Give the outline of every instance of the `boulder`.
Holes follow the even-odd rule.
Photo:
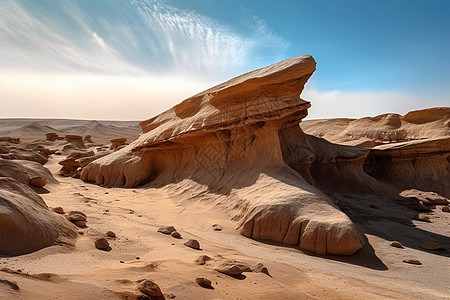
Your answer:
[[[102,250],[108,250],[110,247],[109,242],[104,238],[99,238],[101,239],[97,239],[94,243],[96,248]]]
[[[208,279],[204,277],[197,277],[195,280],[198,285],[204,288],[210,289],[214,289],[213,288],[211,284],[211,280]]]
[[[207,261],[211,261],[212,259],[212,258],[206,255],[202,255],[198,257],[195,261],[196,264],[201,265],[205,265]]]
[[[5,177],[0,177],[0,252],[9,255],[19,255],[32,252],[54,244],[59,241],[64,241],[68,242],[72,239],[76,237],[75,227],[71,225],[60,216],[50,211],[41,197],[28,186],[20,183],[14,179]]]
[[[198,241],[194,239],[189,239],[188,241],[184,243],[184,245],[197,250],[200,250],[200,245]]]
[[[47,181],[41,177],[34,177],[30,179],[30,185],[37,187],[42,187],[46,185]]]
[[[151,297],[159,297],[163,295],[161,290],[159,286],[154,282],[150,280],[145,280],[141,282],[138,287],[138,290],[144,294]]]
[[[255,265],[250,268],[252,272],[261,273],[263,273],[269,276],[271,276],[267,268],[268,267],[266,267],[261,263],[259,263]]]
[[[423,249],[430,250],[439,250],[443,248],[438,244],[438,243],[430,241],[428,241],[423,243],[419,246]]]
[[[44,136],[46,136],[46,140],[50,141],[54,141],[58,139],[58,137],[59,137],[57,133],[51,132],[53,133],[48,133]]]
[[[171,233],[176,231],[176,229],[172,226],[163,226],[158,229],[158,233],[159,232],[166,234],[171,234]]]

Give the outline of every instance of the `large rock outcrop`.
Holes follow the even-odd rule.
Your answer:
[[[51,245],[58,241],[68,241],[76,236],[75,227],[68,222],[62,217],[50,211],[41,197],[28,186],[20,183],[12,178],[4,177],[0,177],[0,253],[10,255],[19,255],[29,253]]]
[[[332,199],[311,184],[290,166],[288,158],[292,151],[297,151],[303,161],[311,158],[308,152],[303,153],[293,148],[302,147],[302,136],[294,135],[301,132],[298,124],[306,115],[310,104],[299,97],[306,82],[315,70],[316,63],[311,56],[297,57],[242,75],[189,98],[167,111],[151,119],[141,122],[143,133],[138,139],[121,150],[92,162],[82,171],[81,178],[108,186],[123,186],[130,187],[145,184],[156,186],[166,185],[178,192],[188,191],[190,196],[197,198],[205,197],[228,209],[237,223],[243,235],[257,239],[265,239],[292,245],[321,254],[352,254],[363,246],[360,233],[350,219],[335,206]]]

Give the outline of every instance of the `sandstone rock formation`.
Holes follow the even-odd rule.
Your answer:
[[[295,163],[314,158],[313,153],[304,152],[305,136],[297,124],[306,116],[310,103],[299,98],[306,82],[315,70],[316,63],[311,56],[300,56],[242,75],[187,99],[166,112],[141,123],[143,134],[135,141],[121,150],[90,163],[81,174],[82,179],[110,186],[125,186],[130,187],[148,183],[158,186],[176,182],[179,189],[185,189],[193,193],[205,187],[213,193],[207,196],[220,205],[229,207],[243,235],[258,239],[265,239],[292,245],[321,254],[351,254],[362,247],[361,235],[348,217],[335,206],[332,199],[311,184],[290,166],[290,162]],[[293,154],[299,156],[294,161]]]
[[[46,136],[46,140],[53,141],[57,140],[59,138],[58,134],[53,132],[54,133],[47,133]]]
[[[68,157],[57,164],[63,165],[59,173],[60,175],[68,177],[75,177],[75,178],[79,177],[82,169],[91,162],[110,153],[110,152],[106,151],[96,154],[92,151],[74,150],[67,156]]]
[[[112,139],[111,141],[112,143],[110,147],[110,150],[116,151],[122,146],[126,145],[127,138],[118,138],[116,139]]]
[[[40,164],[36,162],[24,160],[6,160],[0,158],[0,177],[9,177],[14,179],[23,184],[28,185],[34,185],[32,180],[36,178],[40,178],[47,183],[54,184],[58,182],[53,176],[49,170],[44,167]]]
[[[10,149],[8,153],[1,154],[0,157],[4,159],[23,160],[34,161],[39,163],[43,165],[48,162],[48,158],[43,156],[36,152],[32,150],[24,149]]]
[[[344,144],[362,147],[372,147],[383,144],[403,142],[422,139],[450,137],[450,107],[437,107],[423,110],[412,111],[403,116],[398,114],[390,113],[372,117],[367,117],[359,119],[346,119],[342,118],[318,120],[310,120],[302,122],[301,126],[305,133],[320,137],[334,143]]]
[[[83,137],[82,136],[74,135],[66,135],[65,138],[66,141],[74,143],[78,143],[84,145]]]
[[[91,135],[86,135],[84,138],[84,142],[87,143],[93,143],[92,139],[90,138],[92,138]]]
[[[15,144],[19,144],[20,142],[20,138],[6,137],[0,137],[0,142],[6,142]]]
[[[19,255],[32,252],[51,245],[66,238],[74,238],[76,235],[75,228],[62,217],[50,211],[41,197],[26,185],[20,183],[14,179],[5,177],[0,177],[0,253],[10,255]]]

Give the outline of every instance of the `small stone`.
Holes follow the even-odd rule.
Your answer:
[[[87,217],[83,212],[79,211],[71,211],[66,215],[67,220],[72,221],[86,221],[87,219]]]
[[[116,234],[112,231],[109,231],[105,234],[109,237],[116,238]]]
[[[87,223],[86,221],[76,220],[78,221],[72,221],[72,223],[76,225],[76,226],[81,228],[86,227]]]
[[[195,260],[196,264],[201,265],[205,265],[206,262],[212,260],[211,257],[210,257],[206,255],[202,255],[200,256]]]
[[[418,260],[412,259],[408,259],[406,260],[402,260],[402,262],[410,264],[421,265],[423,264]]]
[[[172,226],[163,226],[158,229],[158,233],[159,232],[166,234],[170,234],[175,231],[177,230]]]
[[[213,230],[217,231],[221,231],[222,230],[222,226],[218,224],[214,224],[213,226],[212,224]]]
[[[139,260],[140,260],[140,257],[137,257],[134,259]]]
[[[194,249],[200,250],[200,245],[198,241],[194,239],[189,239],[188,241],[183,244]]]
[[[242,267],[236,264],[228,263],[224,263],[219,266],[220,267],[215,268],[215,270],[221,273],[234,276],[239,275],[247,269]]]
[[[214,289],[211,284],[211,281],[209,279],[202,277],[197,277],[195,280],[197,284],[204,288],[210,289]]]
[[[161,290],[157,284],[150,280],[144,280],[139,284],[138,289],[139,291],[148,296],[158,297],[163,295]]]
[[[172,237],[179,238],[181,237],[181,234],[177,231],[173,231],[171,234]]]
[[[404,248],[402,244],[401,243],[397,241],[394,241],[389,244],[393,247],[402,248]]]
[[[442,206],[442,211],[445,212],[450,212],[450,207],[448,206],[444,206],[443,208]]]
[[[41,177],[34,177],[30,179],[30,184],[33,186],[37,187],[41,187],[45,186],[47,182],[46,181],[46,180]]]
[[[436,242],[428,241],[423,243],[419,246],[422,248],[428,250],[438,250],[443,248],[438,244]]]
[[[430,208],[424,205],[423,201],[419,201],[416,206],[416,210],[421,211],[429,211],[430,209]]]
[[[419,221],[431,223],[431,221],[429,217],[427,216],[425,216],[421,214],[416,214],[413,218],[414,220],[418,220]]]
[[[176,295],[172,293],[170,293],[166,295],[168,299],[172,299],[176,298]]]
[[[107,240],[104,238],[100,238],[95,241],[95,246],[96,248],[101,250],[105,250],[109,248],[109,244]]]
[[[380,206],[372,204],[368,206],[375,209],[376,209],[380,208],[378,207]]]
[[[53,211],[56,213],[61,214],[65,214],[65,213],[62,207],[54,207],[56,208],[52,208],[52,212]]]
[[[263,273],[269,276],[271,276],[267,268],[268,267],[266,267],[261,263],[259,263],[251,267],[252,272],[261,273]]]
[[[124,263],[124,261],[120,261],[120,263]]]

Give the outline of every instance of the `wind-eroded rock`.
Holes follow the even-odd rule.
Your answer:
[[[314,157],[314,153],[301,152],[307,142],[298,124],[306,115],[310,104],[299,97],[306,82],[315,70],[316,63],[311,56],[300,56],[237,77],[187,99],[169,110],[151,119],[141,122],[143,133],[136,141],[114,153],[90,163],[81,174],[82,179],[110,186],[122,186],[131,187],[147,183],[158,185],[177,183],[178,190],[189,189],[191,196],[205,187],[213,193],[203,196],[220,205],[230,209],[243,235],[257,239],[265,239],[292,245],[321,254],[352,254],[363,246],[361,235],[349,218],[333,204],[333,200],[303,178],[301,173],[293,170],[288,160],[294,150],[301,156],[292,161],[303,163]]]
[[[74,238],[76,233],[71,225],[60,216],[50,211],[42,198],[29,187],[11,178],[0,177],[0,253],[12,255],[18,255],[32,252],[51,245],[62,238]]]

